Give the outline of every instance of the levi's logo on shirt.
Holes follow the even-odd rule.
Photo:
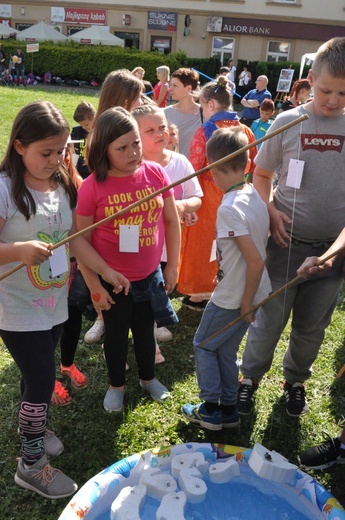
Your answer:
[[[229,231],[228,234],[229,237],[231,237],[235,236],[235,232],[233,231]]]
[[[313,149],[321,152],[326,151],[333,151],[341,153],[345,137],[341,135],[317,134],[301,134],[301,144],[304,151],[309,149]]]

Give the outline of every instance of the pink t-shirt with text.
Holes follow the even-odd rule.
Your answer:
[[[91,242],[93,246],[107,264],[124,275],[131,281],[141,280],[145,278],[157,268],[160,262],[163,248],[165,230],[163,216],[164,199],[173,195],[174,189],[170,189],[124,214],[99,226],[93,230]],[[133,175],[125,177],[113,177],[109,176],[102,182],[97,182],[93,172],[82,184],[78,192],[77,216],[93,216],[95,222],[102,220],[110,215],[114,214],[157,190],[169,185],[169,178],[161,166],[153,162],[143,161],[140,167]],[[139,253],[119,252],[119,225],[139,226]]]

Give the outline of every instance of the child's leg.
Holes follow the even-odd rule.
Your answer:
[[[109,375],[110,385],[114,387],[123,387],[125,383],[125,370],[128,351],[128,337],[131,320],[133,302],[131,294],[125,295],[124,293],[116,294],[112,292],[113,287],[107,285],[107,289],[115,302],[108,311],[103,311],[103,315],[105,327],[104,342],[104,353]]]
[[[75,353],[78,345],[82,323],[82,316],[80,311],[77,307],[73,307],[69,305],[68,307],[69,317],[67,321],[63,324],[63,328],[60,340],[61,358],[61,364],[66,367],[71,366],[74,362]]]
[[[134,350],[138,366],[139,378],[145,381],[147,381],[154,379],[155,358],[156,344],[154,334],[154,318],[151,303],[147,300],[146,302],[134,303],[133,306],[131,325],[134,343]]]
[[[242,321],[224,331],[201,347],[197,346],[203,341],[207,339],[227,325],[241,314],[239,309],[232,310],[220,308],[211,302],[209,302],[205,310],[200,324],[194,338],[194,347],[197,378],[200,389],[200,397],[207,402],[216,403],[220,400],[221,404],[235,405],[237,399],[238,377],[238,369],[236,363],[238,346],[248,327],[247,323]]]
[[[27,464],[35,464],[44,454],[44,438],[50,401],[55,381],[55,366],[54,351],[62,330],[62,325],[58,325],[47,331],[19,332],[0,331],[1,336],[12,357],[21,371],[22,379],[21,385],[22,395],[19,412],[19,429],[22,443],[23,461]]]

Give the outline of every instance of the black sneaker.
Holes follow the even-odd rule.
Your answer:
[[[192,301],[189,296],[185,296],[182,300],[182,304],[184,305],[190,309],[202,312],[205,308],[208,302],[208,300],[204,300],[199,302]]]
[[[238,389],[237,403],[236,406],[239,414],[245,416],[249,415],[252,413],[254,405],[254,393],[258,388],[258,384],[255,384],[252,379],[248,378],[244,378],[240,381],[240,385]]]
[[[306,469],[324,469],[336,464],[345,464],[345,450],[341,448],[341,442],[339,437],[334,438],[328,437],[329,439],[320,445],[314,446],[301,453],[298,457],[299,464]]]
[[[284,392],[286,399],[286,411],[289,416],[294,417],[299,417],[305,415],[309,409],[308,405],[306,401],[306,394],[305,389],[303,383],[297,382],[292,385],[285,381],[284,386]]]

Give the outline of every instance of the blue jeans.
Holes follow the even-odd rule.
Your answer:
[[[210,300],[205,309],[200,323],[194,338],[194,348],[197,380],[200,390],[200,398],[206,401],[226,405],[236,405],[238,385],[238,377],[237,354],[239,345],[249,326],[246,321],[241,320],[231,327],[227,329],[201,347],[197,346],[202,342],[237,318],[240,314],[240,309],[226,309],[218,307]]]

